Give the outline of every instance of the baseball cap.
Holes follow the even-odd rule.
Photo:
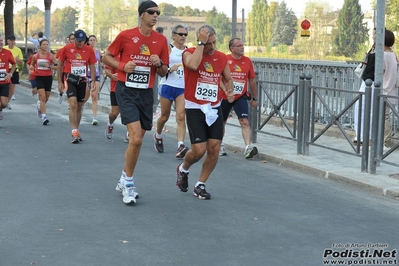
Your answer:
[[[14,40],[17,38],[13,35],[11,35],[7,37],[7,40]]]
[[[86,33],[82,30],[78,29],[80,30],[76,30],[74,34],[76,41],[86,41]]]

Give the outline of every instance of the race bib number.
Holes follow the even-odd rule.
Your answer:
[[[245,86],[245,81],[234,81],[234,84],[233,91],[235,95],[238,94],[242,94],[243,91]]]
[[[86,77],[86,65],[82,64],[73,64],[71,67],[71,73],[78,76],[85,77]]]
[[[176,70],[176,74],[179,79],[182,78],[184,78],[184,69],[182,65],[179,65],[178,69]]]
[[[7,74],[5,69],[0,69],[0,81],[4,81]]]
[[[44,59],[38,59],[37,62],[37,68],[40,70],[48,70],[50,69],[49,65],[48,60]]]
[[[200,80],[198,80],[196,85],[195,98],[198,100],[208,101],[212,102],[216,102],[218,98],[218,85],[216,84],[211,83],[203,82]]]
[[[133,73],[127,73],[126,75],[126,79],[125,83],[126,87],[136,88],[141,89],[148,89],[149,85],[151,69],[150,67],[136,66],[136,67]]]

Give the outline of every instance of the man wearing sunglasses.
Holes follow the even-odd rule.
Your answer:
[[[109,66],[118,70],[118,80],[115,93],[120,111],[122,123],[127,126],[129,134],[129,143],[124,156],[125,159],[122,174],[117,185],[116,190],[123,193],[123,202],[127,204],[136,202],[138,195],[134,182],[133,175],[139,156],[140,150],[145,132],[152,129],[153,111],[153,88],[155,79],[157,74],[162,77],[167,74],[169,61],[167,39],[153,29],[157,22],[160,12],[157,4],[152,1],[145,1],[140,4],[138,9],[139,15],[141,21],[139,27],[122,31],[109,46],[103,58],[103,62]],[[120,60],[115,59],[120,54]]]
[[[205,25],[200,27],[197,33],[197,46],[194,48],[188,48],[183,53],[183,61],[185,88],[184,92],[186,113],[186,118],[191,144],[191,149],[186,153],[183,163],[178,165],[176,169],[177,175],[176,185],[179,190],[183,192],[188,192],[188,180],[189,168],[203,157],[206,151],[206,156],[204,160],[199,178],[194,187],[193,195],[201,199],[210,199],[211,195],[205,190],[205,183],[218,162],[219,149],[223,135],[223,120],[220,106],[221,100],[219,88],[223,78],[225,85],[222,89],[232,102],[233,82],[227,60],[227,55],[216,50],[216,32],[211,26]]]

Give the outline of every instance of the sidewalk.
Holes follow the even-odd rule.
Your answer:
[[[377,167],[377,174],[360,173],[361,161],[361,157],[356,156],[343,153],[312,145],[309,149],[309,156],[297,155],[297,151],[296,142],[288,139],[261,133],[257,133],[257,143],[253,144],[258,147],[259,153],[256,157],[260,159],[259,163],[275,163],[279,165],[293,170],[297,170],[350,185],[376,194],[386,196],[390,198],[399,199],[399,167],[394,166],[384,163]],[[238,153],[243,154],[244,150],[244,143],[242,139],[241,130],[237,119],[229,118],[225,131],[224,144],[229,153]],[[351,150],[349,144],[343,139],[323,136],[318,142],[321,145],[332,147],[339,150],[347,151]],[[98,110],[107,113],[110,111],[109,94],[108,90],[105,85],[101,92]],[[281,127],[266,125],[263,131],[280,135],[285,135],[286,129]],[[165,127],[169,134],[174,134],[176,127],[175,114],[172,112],[171,116]],[[394,162],[399,162],[399,151],[395,151],[388,156],[388,160]],[[57,81],[54,81],[52,95],[58,97]],[[29,82],[25,80],[21,80],[21,85],[30,88]],[[154,117],[154,124],[155,124],[159,114],[159,107]],[[86,108],[91,108],[91,98],[86,104]],[[243,155],[243,164],[246,161]],[[265,173],[266,176],[272,173]]]

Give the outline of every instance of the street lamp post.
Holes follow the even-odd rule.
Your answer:
[[[26,14],[25,29],[25,58],[27,55],[28,49],[27,45],[28,37],[28,0],[26,0]]]
[[[50,30],[50,24],[51,8],[52,0],[44,0],[45,10],[45,35],[48,39],[49,41],[49,50],[50,48],[51,41]]]

